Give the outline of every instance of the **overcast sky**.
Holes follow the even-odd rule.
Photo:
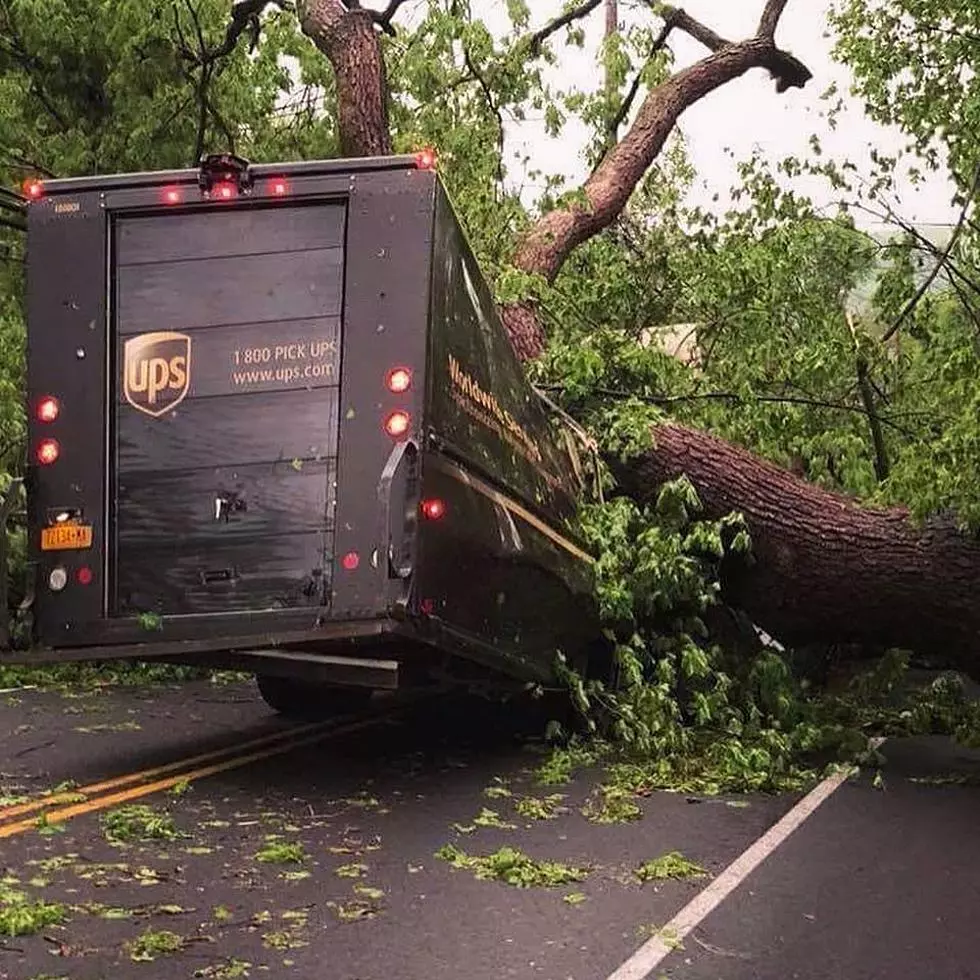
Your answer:
[[[779,95],[765,70],[755,70],[708,96],[681,117],[680,125],[702,186],[696,196],[705,205],[714,193],[721,193],[723,206],[729,186],[736,180],[734,164],[725,151],[730,148],[738,161],[749,157],[757,145],[774,161],[790,154],[806,155],[811,134],[818,133],[827,155],[866,164],[871,146],[894,155],[905,142],[897,130],[886,130],[869,121],[859,100],[850,96],[850,72],[831,58],[832,38],[825,37],[828,0],[790,0],[777,33],[777,42],[802,60],[815,76],[805,87]],[[584,142],[582,129],[570,124],[557,140],[545,136],[540,118],[508,126],[508,150],[523,149],[530,153],[533,168],[574,177],[584,174],[580,153]],[[724,36],[734,40],[753,35],[764,0],[686,0],[685,9]],[[564,45],[561,34],[552,43],[561,60],[560,71],[553,76],[556,83],[593,89],[599,82],[595,51],[605,23],[599,10],[586,21],[588,41],[585,51]],[[900,204],[903,218],[922,224],[955,222],[955,212],[949,203],[952,190],[944,175],[931,178],[923,188],[903,187]],[[833,132],[820,114],[826,108],[820,97],[834,81],[848,106]],[[475,5],[494,34],[503,30],[507,23],[503,0],[479,0]],[[703,56],[704,49],[685,35],[675,32],[671,44],[679,66]],[[631,23],[652,15],[639,0],[620,0],[620,23]],[[535,0],[530,4],[536,24],[544,23],[562,9],[561,0]],[[804,188],[821,204],[831,199],[823,184],[808,184]],[[514,161],[508,161],[514,183],[522,182],[521,173],[513,173]]]

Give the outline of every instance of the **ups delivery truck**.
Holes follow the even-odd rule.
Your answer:
[[[29,649],[4,654],[8,661],[157,660],[252,670],[267,701],[278,711],[307,714],[347,707],[375,690],[454,676],[551,683],[556,651],[580,665],[597,631],[592,559],[571,529],[582,479],[580,450],[524,377],[432,159],[423,155],[259,166],[230,155],[207,157],[197,169],[47,181],[27,193],[29,462],[26,480],[33,639]]]

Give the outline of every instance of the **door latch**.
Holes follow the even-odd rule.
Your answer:
[[[232,513],[243,512],[247,510],[247,505],[245,500],[238,494],[217,494],[214,500],[214,521],[228,521]]]

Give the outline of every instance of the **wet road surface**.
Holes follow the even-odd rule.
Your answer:
[[[32,935],[0,938],[0,979],[45,977],[101,978],[284,977],[306,980],[493,980],[500,978],[604,980],[798,802],[799,796],[724,798],[696,803],[669,792],[638,799],[644,818],[625,824],[594,825],[578,812],[602,773],[583,771],[568,785],[542,785],[535,777],[544,749],[502,710],[461,700],[420,707],[402,717],[70,820],[0,840],[2,887],[64,906],[67,918]],[[877,789],[864,777],[839,789],[649,975],[684,979],[980,977],[977,911],[980,906],[980,789],[970,785],[934,785],[952,773],[980,774],[980,757],[935,740],[886,746],[885,788]],[[250,684],[214,685],[198,682],[160,688],[117,688],[75,698],[34,690],[0,697],[4,735],[0,757],[0,791],[8,804],[70,782],[79,785],[253,740],[291,727],[266,709]],[[488,855],[509,844],[536,859],[565,862],[586,872],[584,879],[549,888],[519,888],[479,879],[435,856],[448,843],[469,855]],[[675,849],[707,869],[709,878],[641,884],[632,872],[639,864]],[[114,814],[145,806],[168,818],[159,839],[112,841]],[[563,810],[552,819],[534,819],[517,812],[516,800],[554,795]]]

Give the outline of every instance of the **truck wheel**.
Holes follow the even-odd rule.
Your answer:
[[[365,707],[374,692],[369,688],[332,686],[298,679],[264,674],[259,674],[256,678],[259,692],[268,706],[283,716],[306,720],[320,720],[357,711]]]

